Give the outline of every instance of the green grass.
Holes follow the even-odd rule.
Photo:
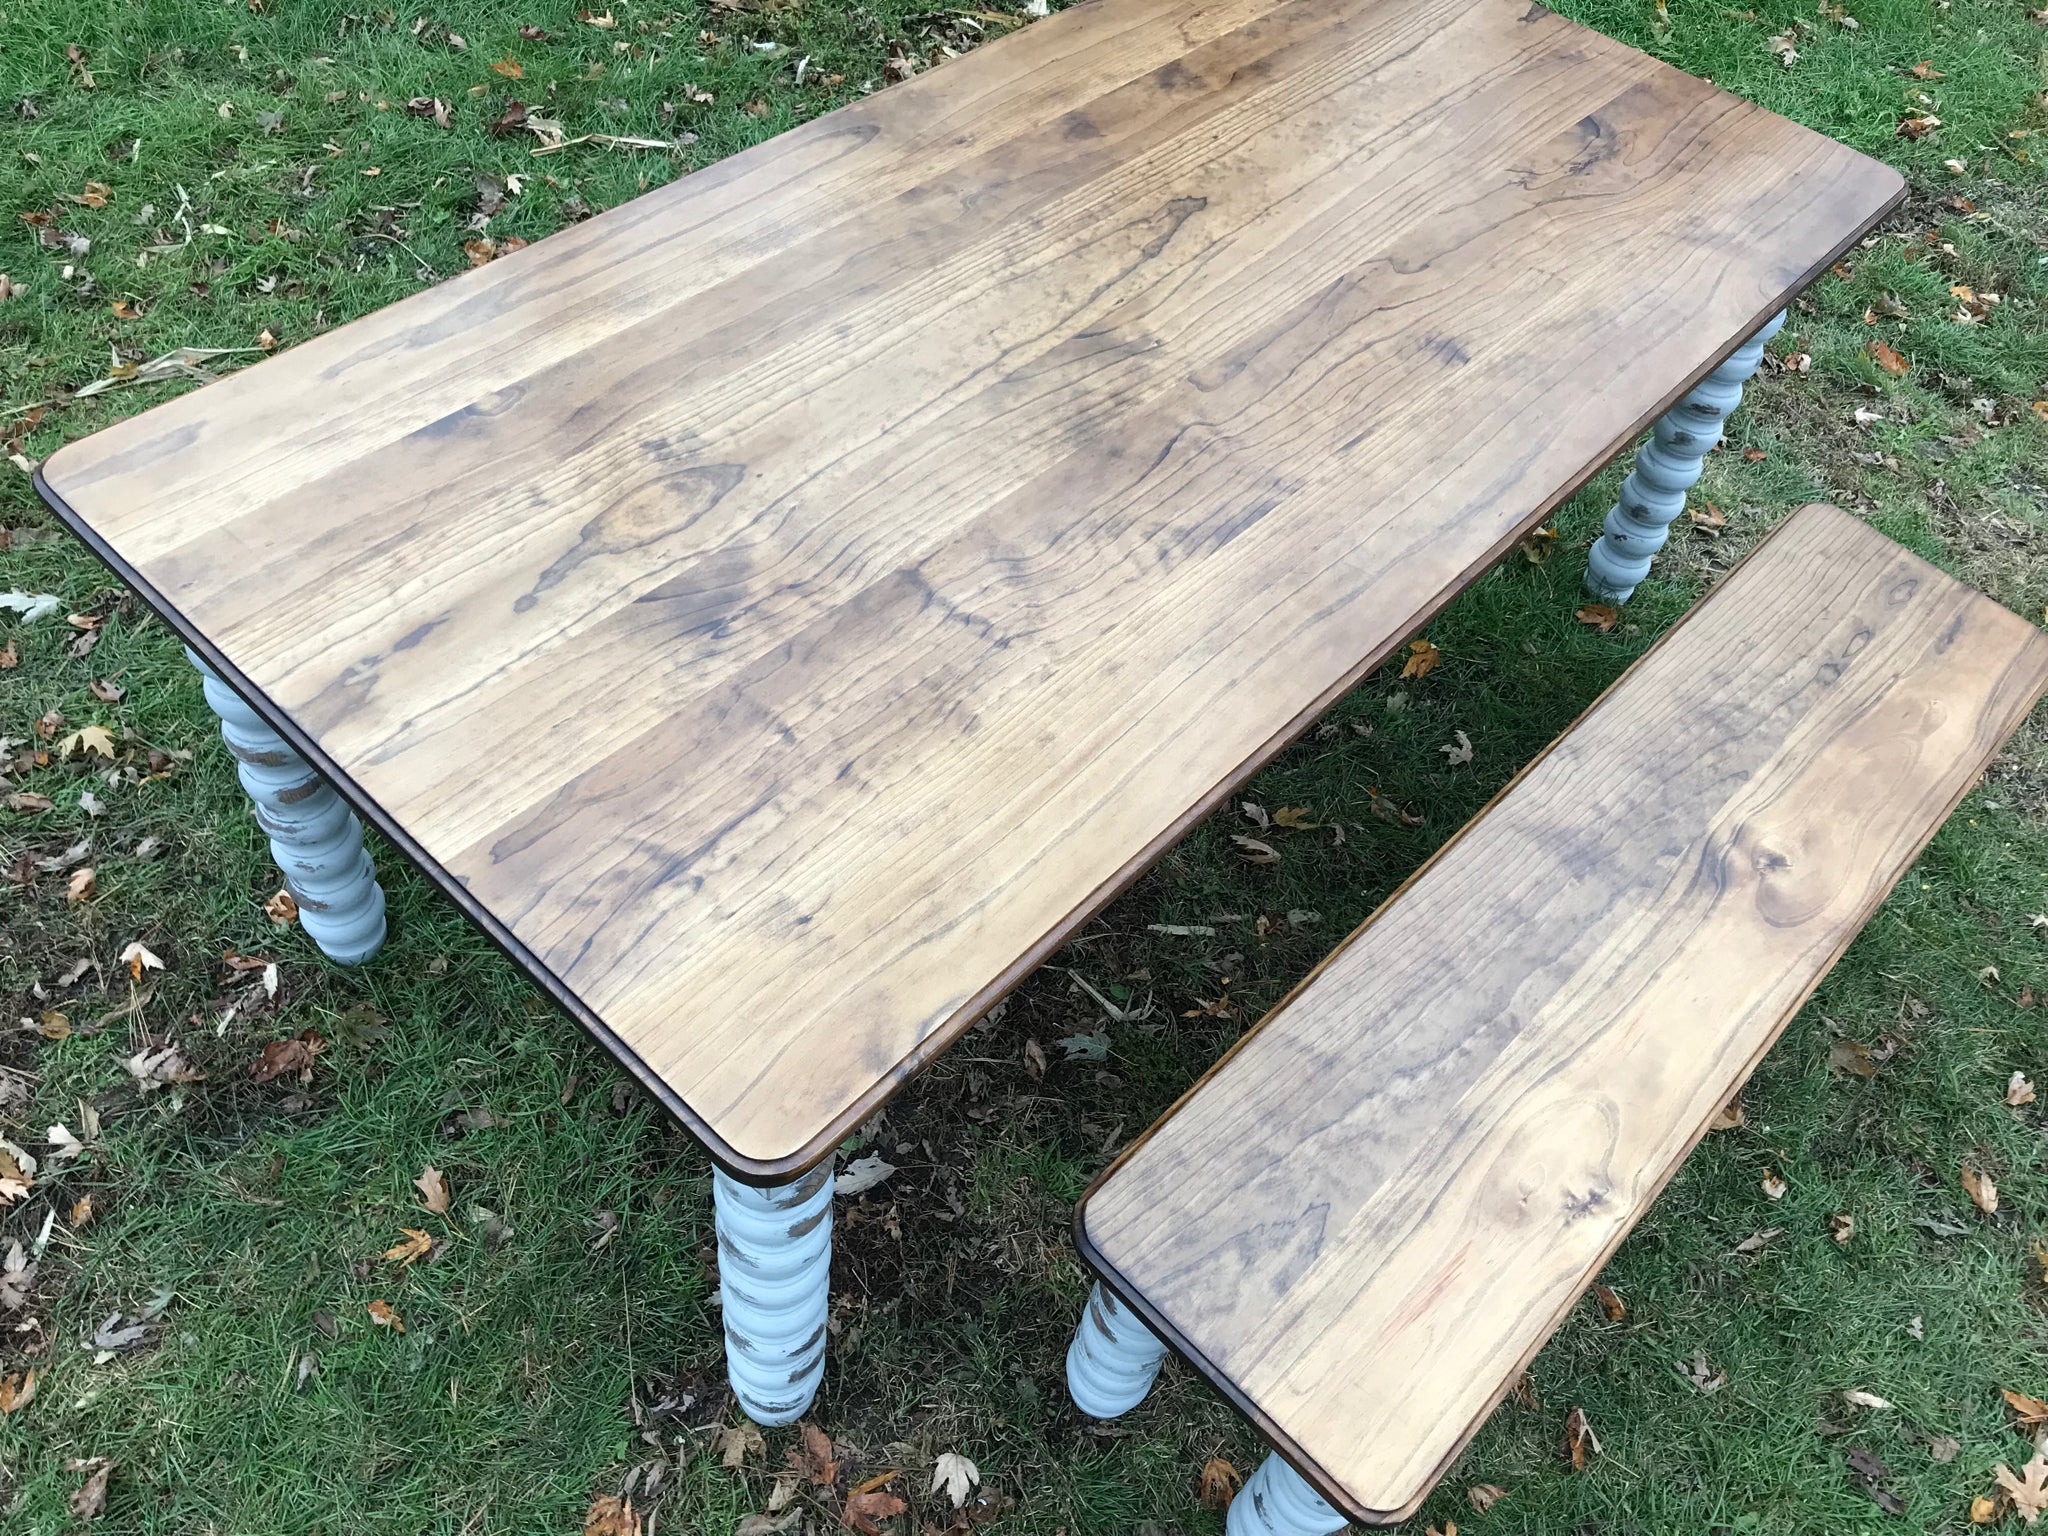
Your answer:
[[[0,1376],[36,1368],[36,1401],[0,1422],[0,1524],[10,1535],[65,1532],[82,1458],[114,1458],[103,1532],[575,1532],[592,1495],[633,1486],[662,1531],[722,1534],[765,1505],[792,1435],[727,1471],[704,1159],[422,881],[383,849],[394,936],[372,966],[341,973],[261,912],[275,879],[172,637],[39,509],[24,474],[0,464],[0,590],[48,591],[104,622],[88,655],[69,626],[0,620],[0,735],[21,742],[47,710],[119,738],[112,779],[73,759],[9,771],[52,810],[0,814],[0,864],[33,877],[0,884],[0,1064],[29,1097],[0,1103],[4,1134],[46,1157],[45,1126],[98,1112],[98,1141],[0,1218],[0,1255],[56,1217],[27,1306],[0,1316]],[[1217,1532],[1193,1485],[1212,1454],[1249,1469],[1261,1452],[1245,1422],[1181,1368],[1113,1435],[1087,1428],[1064,1402],[1060,1356],[1086,1283],[1066,1239],[1072,1199],[1095,1171],[1794,504],[1826,495],[2038,620],[2048,602],[2048,342],[2043,31],[2016,0],[1865,0],[1844,23],[1799,7],[1578,0],[1567,12],[1905,168],[1915,196],[1891,227],[1804,299],[1775,352],[1810,356],[1811,372],[1768,371],[1699,490],[1729,517],[1723,538],[1682,532],[1614,635],[1573,623],[1584,555],[1620,465],[1564,509],[1556,554],[1492,571],[1431,628],[1446,663],[1426,680],[1369,679],[1247,791],[1347,831],[1285,834],[1275,869],[1234,857],[1235,813],[1200,828],[864,1133],[905,1171],[841,1217],[831,1370],[814,1416],[844,1444],[852,1476],[908,1467],[906,1533],[947,1518],[923,1492],[937,1452],[970,1455],[1004,1504],[995,1532]],[[1534,1365],[1534,1399],[1498,1411],[1419,1520],[1475,1533],[1962,1531],[1995,1463],[2026,1459],[1997,1389],[2048,1393],[2037,1240],[2048,1204],[2041,1108],[2000,1102],[2014,1068],[2047,1083],[2047,952],[2048,731],[2038,713],[1773,1052],[1746,1094],[1747,1126],[1710,1137],[1609,1268],[1627,1317],[1580,1307]],[[0,306],[0,437],[30,460],[182,386],[130,385],[72,402],[70,390],[171,348],[288,345],[462,269],[477,236],[536,238],[886,82],[892,56],[929,61],[1006,24],[892,1],[664,9],[617,2],[603,30],[563,6],[450,0],[432,13],[307,0],[0,0],[0,110],[8,110],[0,265],[25,291]],[[578,132],[697,137],[679,153],[582,147],[544,158],[485,130],[515,97]],[[250,1079],[261,1044],[311,1026],[333,1041],[307,1085]],[[144,1094],[124,1062],[173,1035],[206,1079]],[[1882,1457],[1906,1514],[1885,1516],[1846,1470],[1852,1448]],[[149,1342],[97,1362],[93,1329],[156,1306]],[[1589,1413],[1604,1452],[1579,1474],[1557,1452],[1568,1408]],[[96,893],[67,905],[67,872],[34,869],[88,836]],[[455,1219],[420,1212],[410,1183],[428,1163],[448,1171]],[[1870,1079],[1830,1073],[1829,1046],[1846,1036],[1885,1057]],[[277,957],[278,998],[219,963],[229,950]],[[2000,1213],[1979,1216],[1956,1182],[1966,1161],[1998,1179]],[[448,1241],[408,1269],[378,1259],[407,1226]],[[1110,1061],[1066,1064],[1058,1040],[1105,1026]],[[2003,298],[1980,325],[1957,324],[1954,283]],[[138,938],[167,963],[137,987],[115,958]],[[1153,1010],[1110,1024],[1073,978]],[[1678,1369],[1699,1351],[1728,1384],[1705,1396]],[[1865,355],[1877,336],[1914,360],[1895,381]],[[1149,932],[1244,913],[1211,941]],[[1943,126],[1920,141],[1896,135],[1901,115],[1932,110]],[[454,104],[449,129],[404,110],[422,95]],[[1464,1497],[1478,1481],[1510,1490],[1483,1516]],[[1455,768],[1436,750],[1461,729],[1476,757]],[[1374,795],[1422,815],[1413,827],[1375,816]],[[404,1335],[371,1324],[371,1300],[399,1309]],[[68,1039],[11,1025],[64,1013]],[[1879,1392],[1894,1409],[1849,1408],[1846,1388]],[[1317,912],[1260,937],[1254,916]],[[1790,29],[1799,58],[1787,69],[1767,44]],[[1752,1257],[1732,1250],[1766,1227],[1784,1232]],[[1201,1015],[1226,986],[1236,1017]],[[108,186],[104,208],[63,199]]]

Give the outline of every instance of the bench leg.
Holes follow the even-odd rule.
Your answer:
[[[1665,544],[1670,524],[1683,511],[1687,492],[1701,477],[1705,458],[1720,440],[1724,420],[1741,403],[1744,386],[1760,365],[1766,342],[1784,326],[1786,316],[1780,312],[1655,423],[1650,441],[1643,445],[1592,550],[1585,579],[1587,590],[1611,602],[1625,602],[1650,570],[1653,555]]]
[[[1147,1395],[1161,1367],[1165,1345],[1099,1282],[1093,1288],[1067,1353],[1067,1380],[1074,1403],[1088,1416],[1099,1419],[1114,1418],[1136,1406]]]
[[[833,1163],[830,1159],[791,1184],[768,1187],[747,1186],[714,1169],[713,1186],[728,1376],[735,1395],[748,1417],[763,1427],[795,1422],[812,1403],[823,1376],[827,1341]]]
[[[385,897],[365,847],[359,820],[312,768],[189,648],[186,654],[202,675],[205,698],[220,720],[222,738],[238,762],[238,777],[249,796],[307,933],[327,956],[344,966],[362,963],[377,951],[386,936]]]
[[[1226,1536],[1329,1536],[1348,1525],[1346,1518],[1331,1507],[1295,1469],[1276,1454],[1269,1454],[1233,1499],[1227,1515]]]

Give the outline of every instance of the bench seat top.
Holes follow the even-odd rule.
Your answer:
[[[1108,0],[1078,7],[54,453],[40,473],[51,504],[234,686],[743,1178],[789,1178],[816,1162],[1175,838],[1857,239],[1903,192],[1895,171],[1521,0]]]
[[[1331,956],[1096,1183],[1076,1218],[1082,1249],[1118,1293],[1241,1406],[1333,1505],[1365,1524],[1411,1514],[2048,683],[2048,635],[1830,506],[1799,511]]]

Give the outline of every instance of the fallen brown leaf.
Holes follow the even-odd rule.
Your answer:
[[[523,67],[515,60],[508,55],[488,66],[493,71],[508,79],[518,80],[523,78]]]
[[[2048,1507],[2048,1457],[2038,1450],[2016,1475],[2002,1462],[1994,1467],[1994,1476],[2011,1499],[2013,1505],[2029,1526],[2038,1523],[2040,1514]]]
[[[1986,1215],[1995,1214],[1998,1208],[1998,1194],[1995,1183],[1990,1176],[1968,1165],[1962,1165],[1959,1176],[1960,1183],[1980,1210]]]
[[[1603,634],[1613,630],[1619,621],[1620,613],[1614,606],[1602,603],[1584,605],[1575,612],[1574,617],[1578,622],[1595,628]]]
[[[1626,1306],[1620,1295],[1609,1286],[1601,1284],[1594,1287],[1593,1293],[1602,1311],[1610,1321],[1619,1322],[1626,1317]]]
[[[838,1474],[838,1467],[831,1438],[821,1429],[808,1421],[800,1425],[801,1445],[790,1448],[789,1457],[791,1465],[814,1486],[827,1487],[834,1483]]]
[[[1567,1416],[1564,1435],[1564,1451],[1574,1471],[1583,1470],[1589,1458],[1600,1453],[1599,1441],[1583,1408],[1574,1405]]]
[[[2016,1427],[2025,1430],[2035,1429],[2048,1422],[2048,1403],[2039,1398],[2009,1389],[2000,1389],[2002,1397],[2014,1415]]]
[[[366,1309],[371,1319],[376,1325],[392,1328],[396,1333],[404,1334],[405,1326],[398,1312],[387,1302],[381,1299],[375,1299],[368,1303]]]
[[[2010,1077],[2004,1097],[2004,1102],[2009,1106],[2017,1107],[2033,1102],[2036,1096],[2034,1086],[2022,1071],[2015,1070]]]
[[[24,1375],[10,1374],[0,1379],[0,1414],[13,1414],[29,1406],[36,1394],[36,1371],[31,1367]]]
[[[451,1196],[445,1173],[429,1164],[414,1181],[415,1187],[419,1190],[423,1206],[432,1213],[445,1216],[451,1211]]]
[[[1403,679],[1425,677],[1440,665],[1442,658],[1439,649],[1427,638],[1418,638],[1410,642],[1409,653],[1400,675]]]
[[[251,1066],[252,1076],[258,1084],[267,1083],[287,1073],[296,1073],[302,1085],[311,1081],[313,1060],[326,1048],[326,1042],[315,1030],[308,1028],[292,1038],[268,1042]]]
[[[593,1499],[586,1513],[583,1530],[585,1536],[641,1536],[642,1522],[630,1499],[611,1495],[600,1495]]]
[[[715,1440],[720,1453],[721,1464],[728,1470],[738,1470],[743,1467],[750,1453],[765,1454],[766,1448],[765,1441],[759,1429],[750,1421],[743,1419],[738,1425],[726,1427],[720,1431]]]
[[[1853,1238],[1855,1226],[1853,1215],[1846,1213],[1837,1213],[1830,1217],[1829,1226],[1830,1234],[1837,1246],[1846,1246]]]
[[[386,1261],[408,1266],[432,1249],[434,1238],[428,1233],[419,1229],[403,1228],[404,1240],[385,1251],[381,1256]]]
[[[1231,1463],[1220,1457],[1211,1457],[1206,1461],[1199,1474],[1198,1497],[1203,1506],[1218,1513],[1226,1512],[1243,1481],[1242,1475]]]
[[[68,1498],[67,1505],[73,1517],[88,1525],[104,1511],[108,1483],[115,1464],[111,1461],[99,1461],[85,1483]]]
[[[1477,1513],[1484,1514],[1500,1499],[1505,1496],[1506,1491],[1502,1486],[1482,1483],[1475,1485],[1468,1489],[1468,1501]]]
[[[298,913],[297,903],[288,890],[281,889],[265,902],[264,913],[274,925],[281,928],[288,927],[296,920]]]
[[[1866,345],[1866,352],[1883,371],[1894,376],[1901,376],[1908,372],[1910,364],[1906,358],[1882,340],[1874,339]]]
[[[884,1489],[856,1490],[849,1494],[842,1511],[842,1523],[866,1536],[882,1536],[879,1522],[905,1512],[907,1505],[903,1498]]]

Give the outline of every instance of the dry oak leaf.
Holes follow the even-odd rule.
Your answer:
[[[1477,1513],[1484,1514],[1501,1498],[1505,1496],[1506,1490],[1498,1485],[1481,1483],[1468,1489],[1468,1500]]]
[[[2036,1096],[2034,1086],[2022,1071],[2015,1070],[2010,1077],[2004,1097],[2004,1102],[2009,1106],[2017,1107],[2034,1101]]]
[[[2036,1524],[2042,1511],[2048,1508],[2048,1457],[2038,1450],[2016,1476],[2003,1462],[1994,1467],[1994,1476],[2011,1499],[2014,1507],[2029,1525]]]
[[[1619,621],[1620,613],[1613,605],[1601,603],[1583,605],[1574,614],[1576,621],[1594,628],[1604,634],[1612,631]]]
[[[1883,371],[1894,376],[1902,376],[1909,370],[1910,364],[1906,358],[1882,340],[1873,340],[1866,345],[1866,352]]]
[[[1738,1098],[1730,1101],[1719,1110],[1709,1124],[1709,1131],[1724,1131],[1742,1128],[1745,1123],[1745,1112]]]
[[[85,207],[95,209],[104,208],[112,197],[112,188],[106,184],[98,181],[88,181],[84,190],[78,194],[63,194],[66,200]]]
[[[1203,1466],[1198,1480],[1198,1497],[1203,1506],[1219,1513],[1226,1512],[1243,1481],[1242,1475],[1231,1463],[1220,1457],[1210,1457]]]
[[[1589,1458],[1599,1454],[1601,1448],[1597,1437],[1583,1408],[1574,1406],[1567,1416],[1564,1434],[1564,1449],[1574,1471],[1583,1470]]]
[[[1321,825],[1311,819],[1311,813],[1307,807],[1293,806],[1281,806],[1274,811],[1271,818],[1273,825],[1286,829],[1299,830],[1316,830]]]
[[[813,1423],[800,1423],[801,1444],[788,1452],[791,1465],[814,1486],[824,1487],[831,1486],[837,1478],[838,1468],[831,1438]]]
[[[1830,1217],[1829,1224],[1830,1235],[1838,1246],[1846,1246],[1853,1238],[1855,1226],[1853,1215],[1846,1213],[1837,1213]]]
[[[1970,1522],[1974,1525],[1989,1525],[1999,1518],[2001,1511],[2000,1500],[1982,1495],[1973,1498],[1969,1512]]]
[[[523,67],[508,54],[488,67],[493,71],[508,79],[518,80],[523,78]]]
[[[1593,1293],[1603,1313],[1610,1321],[1619,1322],[1626,1317],[1626,1305],[1618,1293],[1610,1287],[1602,1284],[1594,1287]]]
[[[376,1325],[392,1328],[396,1333],[404,1334],[405,1326],[398,1312],[387,1302],[381,1299],[375,1299],[368,1303],[366,1309],[371,1319]]]
[[[1403,679],[1424,677],[1440,665],[1442,658],[1441,653],[1433,643],[1425,638],[1418,638],[1410,642],[1409,655],[1400,674]]]
[[[96,873],[92,866],[86,866],[74,871],[68,883],[66,895],[66,905],[76,905],[92,897],[95,893]]]
[[[1241,856],[1251,863],[1271,865],[1281,863],[1281,854],[1269,844],[1244,834],[1233,834],[1232,841],[1239,850]]]
[[[420,1194],[423,1207],[434,1214],[447,1216],[451,1209],[451,1197],[445,1174],[437,1168],[429,1164],[413,1182]]]
[[[1786,1181],[1774,1171],[1766,1168],[1759,1185],[1769,1199],[1775,1201],[1781,1199],[1787,1192],[1789,1187]]]
[[[1979,1209],[1987,1215],[1995,1214],[1998,1208],[1998,1195],[1995,1183],[1990,1176],[1964,1164],[1959,1173],[1959,1181]]]
[[[281,889],[265,902],[264,913],[274,925],[281,928],[288,927],[296,920],[298,913],[297,903],[288,890]]]
[[[120,952],[119,960],[128,966],[132,979],[139,981],[146,969],[164,970],[164,962],[139,941],[132,941]]]
[[[849,1493],[842,1511],[842,1523],[865,1536],[881,1536],[880,1522],[905,1512],[907,1505],[903,1498],[882,1488],[864,1487]],[[899,1475],[892,1471],[888,1476]]]
[[[586,1513],[583,1531],[585,1536],[641,1536],[642,1522],[630,1499],[611,1495],[600,1495],[593,1500]]]
[[[409,1265],[432,1249],[434,1238],[428,1233],[420,1229],[402,1228],[404,1239],[384,1252],[381,1256],[384,1260],[404,1265]]]

